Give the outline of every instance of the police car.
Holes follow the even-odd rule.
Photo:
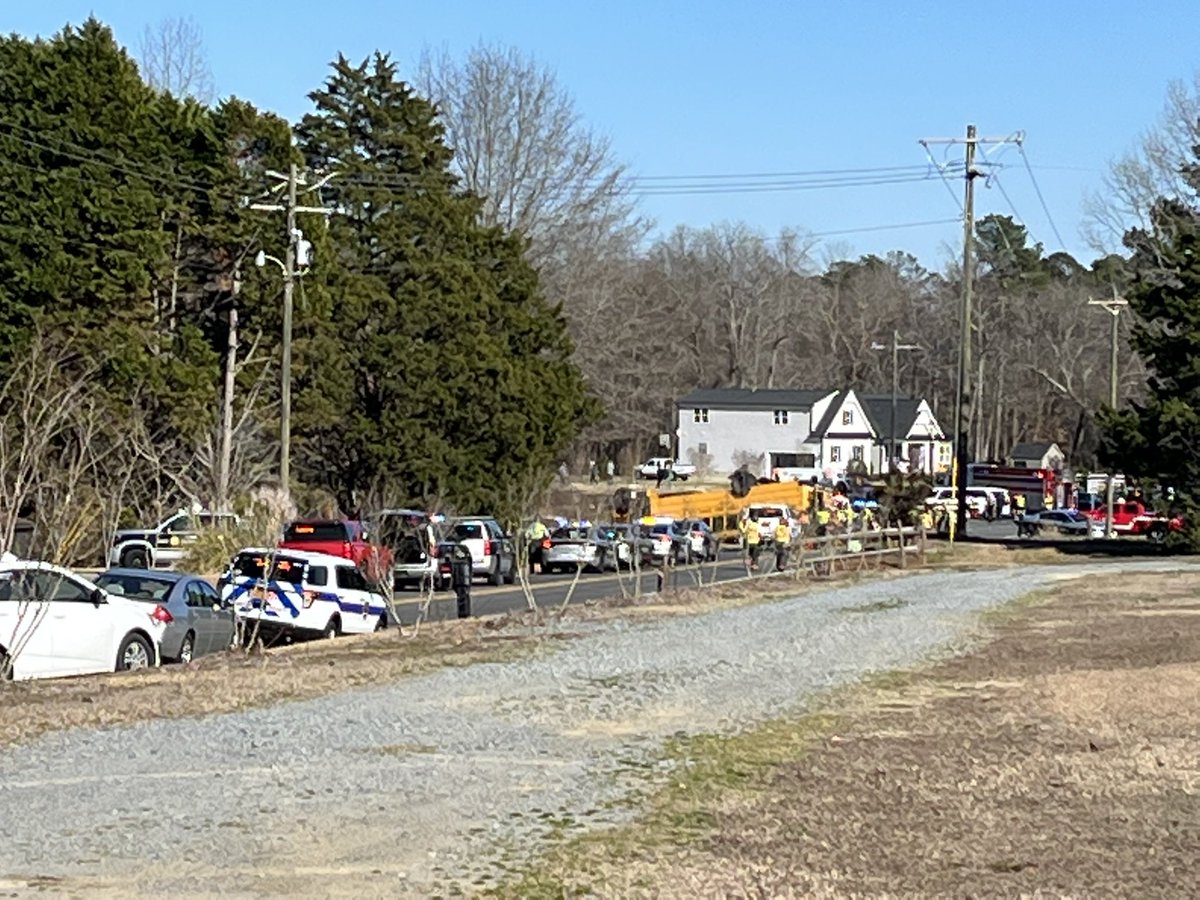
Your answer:
[[[134,568],[172,568],[182,557],[190,545],[195,543],[201,532],[220,528],[228,529],[238,525],[238,516],[228,513],[216,513],[197,508],[190,510],[180,510],[151,529],[125,529],[117,531],[108,552],[108,563],[111,567]]]
[[[344,634],[359,634],[382,630],[389,623],[386,597],[372,591],[360,569],[349,559],[328,554],[304,551],[249,548],[236,555],[220,582],[222,601],[233,606],[244,632],[252,632],[256,622],[260,631],[274,634],[286,632],[331,638]]]

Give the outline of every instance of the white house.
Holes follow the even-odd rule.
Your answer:
[[[676,435],[680,459],[707,465],[713,473],[727,474],[744,465],[761,477],[835,478],[843,474],[851,460],[863,460],[871,473],[885,472],[891,419],[891,397],[861,396],[852,390],[783,390],[699,389],[677,402],[678,424]],[[950,445],[925,400],[899,399],[896,410],[897,455],[912,469],[935,473],[949,467]]]
[[[1061,471],[1065,463],[1065,455],[1056,443],[1050,442],[1022,442],[1015,445],[1009,457],[1014,468],[1043,469]]]

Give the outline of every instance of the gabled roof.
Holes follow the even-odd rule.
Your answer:
[[[1042,459],[1052,448],[1057,450],[1061,453],[1055,442],[1019,442],[1013,449],[1010,455],[1015,459]]]
[[[808,410],[821,399],[833,394],[834,390],[790,390],[766,389],[762,390],[719,388],[694,390],[676,402],[677,408],[715,408],[722,409],[772,410],[781,409],[793,411]]]
[[[821,419],[814,425],[813,430],[806,439],[805,443],[818,443],[828,431],[837,412],[841,408],[849,394],[850,390],[840,390],[826,409]]]
[[[863,395],[859,394],[858,398],[879,439],[883,441],[891,441],[891,395]],[[916,421],[921,404],[920,400],[904,397],[897,397],[896,408],[896,440],[904,440]]]

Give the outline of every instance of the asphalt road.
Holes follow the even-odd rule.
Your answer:
[[[562,605],[570,591],[571,603],[577,603],[622,596],[622,588],[628,596],[635,592],[635,578],[632,572],[598,574],[585,571],[580,574],[573,593],[570,589],[575,576],[565,575],[531,574],[529,582],[538,606],[544,608]],[[660,575],[666,588],[683,588],[697,585],[702,577],[704,583],[728,581],[748,576],[738,550],[723,549],[716,563],[647,568],[641,570],[641,592],[645,594],[658,590]],[[520,585],[492,587],[477,581],[471,591],[473,615],[493,615],[527,608],[527,600]],[[442,620],[457,617],[457,609],[454,591],[436,591],[430,604],[425,620]],[[396,606],[403,626],[416,622],[422,598],[414,589],[395,593]],[[774,563],[764,554],[764,563]]]

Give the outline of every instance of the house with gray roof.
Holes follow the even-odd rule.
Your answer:
[[[892,432],[891,396],[860,395],[853,390],[791,390],[697,389],[677,401],[677,445],[680,458],[725,475],[744,465],[760,477],[835,479],[842,477],[851,461],[861,460],[874,475],[888,470],[888,447]],[[898,397],[895,418],[896,449],[900,469],[933,473],[949,471],[950,444],[926,401]]]

